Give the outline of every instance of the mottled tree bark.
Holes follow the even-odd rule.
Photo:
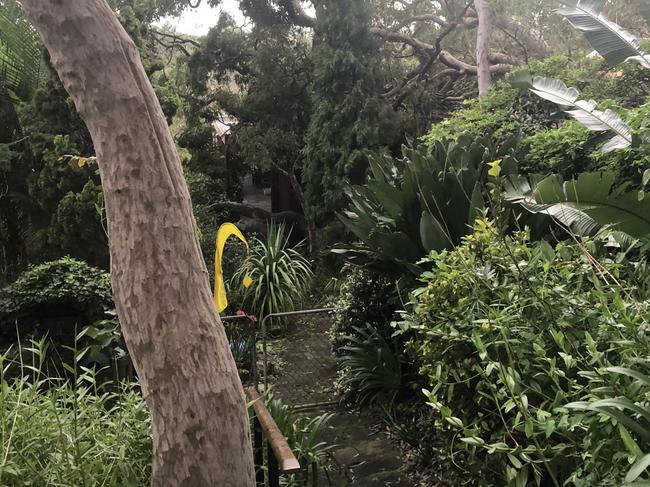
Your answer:
[[[476,49],[479,96],[485,96],[490,90],[492,84],[489,53],[490,43],[493,27],[493,16],[487,0],[474,0],[474,5],[479,22],[477,36],[477,45]]]
[[[196,239],[189,194],[176,150],[162,111],[142,66],[137,49],[103,0],[21,0],[22,4],[49,50],[53,64],[91,133],[101,173],[109,228],[112,284],[123,333],[139,377],[143,392],[152,415],[154,446],[152,486],[222,487],[254,486],[254,470],[244,394],[222,325],[213,304],[207,271]]]

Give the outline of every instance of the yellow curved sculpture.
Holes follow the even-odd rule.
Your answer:
[[[214,299],[217,310],[220,313],[227,308],[228,304],[223,274],[222,263],[223,253],[226,241],[230,236],[234,236],[241,240],[249,250],[248,243],[243,235],[237,227],[231,223],[224,223],[218,230],[216,238],[215,267],[215,278]],[[244,277],[243,284],[246,288],[250,287],[253,282],[252,278],[248,275]]]

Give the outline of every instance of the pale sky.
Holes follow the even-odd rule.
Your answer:
[[[197,9],[188,8],[179,18],[170,17],[162,19],[155,25],[169,25],[179,33],[198,36],[207,34],[208,30],[216,24],[220,11],[228,12],[235,20],[238,24],[242,25],[247,21],[239,8],[239,0],[221,0],[221,7],[215,8],[208,6],[206,0],[202,0],[200,5]],[[313,6],[308,2],[303,2],[303,6],[308,14],[313,15],[314,11]]]
[[[206,1],[204,0],[197,9],[188,8],[180,17],[176,18],[171,17],[163,19],[155,24],[162,25],[169,25],[180,33],[192,35],[205,35],[211,27],[215,25],[221,10],[225,11],[235,18],[236,22],[240,24],[244,23],[245,19],[238,6],[238,0],[222,0],[222,6],[218,8],[213,8],[207,5]]]

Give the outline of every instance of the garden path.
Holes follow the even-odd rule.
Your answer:
[[[363,487],[413,487],[403,470],[403,462],[399,445],[389,437],[380,421],[369,414],[352,410],[338,404],[327,411],[333,413],[326,441],[337,446],[333,452],[334,459],[329,475],[330,485],[334,487],[358,486]],[[319,316],[298,322],[284,338],[272,342],[274,361],[278,365],[274,382],[274,389],[284,402],[293,406],[334,401],[336,397],[334,383],[336,376],[336,359],[331,350],[328,333],[331,323],[331,316]],[[323,409],[304,413],[312,417],[326,411]],[[324,475],[320,485],[329,485]]]

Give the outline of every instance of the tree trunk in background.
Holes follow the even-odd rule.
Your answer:
[[[493,26],[493,18],[491,10],[487,0],[474,0],[474,7],[476,11],[479,23],[478,27],[476,55],[477,59],[479,96],[485,96],[490,90],[492,83],[489,56],[490,42]]]
[[[154,449],[152,486],[247,487],[254,485],[254,471],[245,398],[224,330],[212,300],[207,271],[196,239],[189,194],[175,147],[160,106],[142,66],[137,49],[103,0],[22,0],[22,4],[49,50],[53,64],[91,133],[101,173],[109,227],[112,281],[116,305],[124,336],[139,376],[143,393],[152,414]]]

